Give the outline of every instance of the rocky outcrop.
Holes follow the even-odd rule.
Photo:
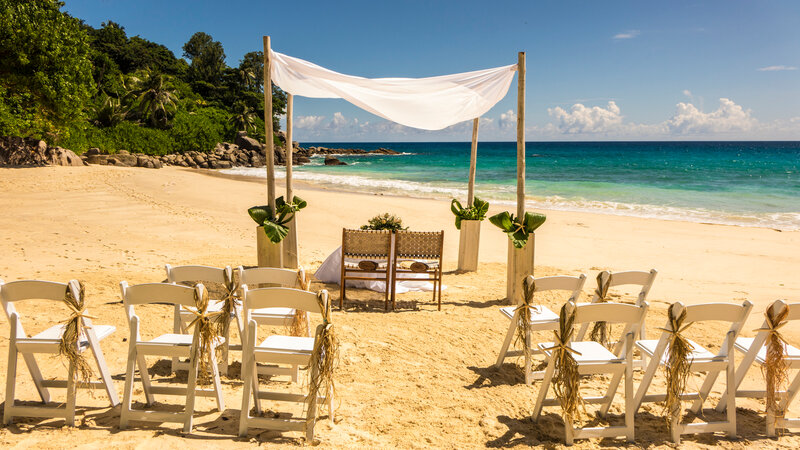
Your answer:
[[[4,137],[0,137],[0,166],[23,167],[55,165],[68,166],[83,166],[84,164],[80,157],[70,150],[59,147],[49,147],[45,141],[36,139],[8,136]]]
[[[84,153],[81,157],[86,164],[91,164],[108,165],[126,167],[137,167],[157,169],[162,167],[163,164],[159,157],[146,155],[139,153],[132,154],[126,150],[120,150],[114,154],[109,154],[101,152],[98,148],[91,148]]]
[[[341,161],[337,158],[331,156],[327,156],[326,158],[325,156],[324,164],[327,166],[333,166],[346,165],[348,164],[342,161]]]

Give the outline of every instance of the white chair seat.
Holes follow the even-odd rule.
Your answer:
[[[273,335],[268,337],[260,344],[256,348],[257,351],[284,352],[311,354],[314,346],[314,337],[303,337],[276,335]]]
[[[18,342],[28,342],[36,340],[41,341],[59,341],[63,335],[65,324],[59,324],[49,328],[30,338],[19,339]],[[98,339],[101,340],[110,335],[116,330],[116,327],[109,325],[94,325],[93,328]],[[89,344],[87,337],[83,334],[81,334],[79,342],[80,349],[85,349]]]
[[[162,344],[176,346],[191,346],[193,338],[193,334],[182,334],[166,333],[168,334],[163,334],[149,341],[139,341],[139,343],[154,344]],[[214,346],[218,346],[224,343],[224,338],[220,337],[215,341]]]
[[[753,344],[754,338],[750,337],[740,337],[735,340],[734,345],[736,349],[744,353],[748,352]],[[800,350],[793,346],[787,344],[786,349],[786,358],[787,362],[800,363]],[[755,361],[764,366],[766,358],[766,346],[762,346],[758,352]]]
[[[570,347],[578,353],[573,353],[574,358],[578,364],[609,363],[610,362],[624,362],[601,344],[593,341],[571,342]],[[551,342],[537,344],[539,349],[549,357],[554,350],[544,350],[555,345]]]
[[[688,357],[690,362],[703,362],[718,359],[717,356],[707,350],[695,342],[689,339],[688,341],[693,350]],[[652,359],[659,340],[637,340],[636,345]],[[666,364],[669,357],[669,346],[667,346],[662,356],[661,364]]]
[[[277,308],[265,308],[255,309],[251,310],[251,317],[255,318],[278,319],[291,319],[295,313],[295,309],[291,308],[275,307]]]
[[[529,308],[531,311],[531,323],[534,324],[554,322],[557,325],[559,318],[558,314],[556,314],[547,307],[540,305],[536,305],[536,307]],[[511,307],[506,307],[500,308],[500,312],[509,319],[513,318],[516,309],[516,305]]]

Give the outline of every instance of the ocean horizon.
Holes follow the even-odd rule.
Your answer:
[[[787,231],[800,230],[800,141],[672,141],[526,142],[526,190],[528,207],[541,210],[580,211],[671,220],[770,228]],[[360,148],[368,151],[383,147],[398,151],[400,155],[336,155],[347,166],[324,166],[324,156],[313,157],[311,163],[294,167],[294,178],[326,187],[389,195],[466,200],[470,142],[301,142],[301,147]],[[516,142],[478,142],[476,195],[494,204],[514,204],[516,189]],[[233,175],[265,177],[264,169],[240,167],[221,171]],[[276,176],[285,177],[284,169],[279,167]]]

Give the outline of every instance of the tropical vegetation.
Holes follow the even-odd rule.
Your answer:
[[[484,220],[489,208],[489,203],[478,198],[474,197],[472,204],[465,207],[456,199],[451,200],[451,211],[455,216],[455,225],[457,229],[461,230],[461,222],[464,220],[475,220],[480,221]]]
[[[386,213],[377,215],[370,219],[369,219],[367,224],[361,226],[361,230],[383,230],[398,231],[407,229],[407,227],[403,227],[402,219],[392,214]]]
[[[167,47],[138,36],[128,36],[123,26],[108,20],[97,29],[62,11],[63,2],[52,0],[0,0],[0,136],[11,135],[40,138],[80,153],[93,146],[111,152],[121,149],[152,154],[161,154],[194,150],[211,151],[216,142],[233,140],[238,130],[264,142],[263,54],[259,50],[244,54],[237,67],[228,67],[223,45],[207,33],[197,32],[184,44],[182,57],[177,57]],[[285,112],[286,95],[273,85],[273,127],[279,130],[278,117]]]
[[[259,226],[263,227],[265,233],[271,242],[275,243],[279,243],[288,235],[289,229],[287,225],[293,219],[296,212],[306,207],[308,203],[295,195],[291,202],[286,202],[283,196],[276,199],[275,212],[267,205],[255,206],[248,209],[248,214]]]
[[[514,247],[519,249],[524,248],[530,235],[546,221],[546,216],[543,214],[526,212],[521,220],[508,212],[503,212],[490,217],[489,221],[507,234]]]

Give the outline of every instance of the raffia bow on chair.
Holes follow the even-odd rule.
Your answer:
[[[579,417],[579,406],[583,403],[579,392],[580,376],[577,362],[572,354],[582,354],[571,348],[569,344],[574,333],[575,304],[570,301],[564,304],[561,309],[559,319],[559,331],[553,331],[556,345],[542,350],[548,351],[553,350],[552,358],[554,358],[555,372],[553,379],[553,388],[561,406],[565,424],[572,424],[573,420]]]
[[[59,356],[64,356],[67,360],[75,369],[74,373],[77,381],[89,384],[93,375],[93,371],[86,358],[79,350],[78,346],[80,337],[85,335],[84,318],[92,319],[96,318],[85,314],[85,290],[83,282],[79,282],[79,293],[77,299],[73,293],[72,288],[72,280],[67,286],[63,302],[71,311],[70,317],[64,321],[64,329],[59,344]]]
[[[202,375],[200,379],[207,380],[212,357],[211,352],[221,335],[217,317],[224,313],[220,311],[208,313],[209,300],[208,293],[204,288],[202,291],[202,296],[198,296],[198,290],[196,286],[194,292],[195,309],[189,309],[196,317],[188,324],[187,330],[197,326],[197,331],[199,335],[196,347],[192,349],[192,353],[198,360],[198,364],[199,370]]]
[[[310,376],[308,400],[317,398],[319,392],[325,392],[326,396],[335,393],[335,383],[334,372],[338,362],[339,350],[339,342],[333,325],[331,321],[331,310],[330,301],[326,301],[326,291],[320,291],[317,295],[317,300],[322,312],[322,323],[317,327],[314,347],[310,358],[309,371]],[[314,418],[309,414],[306,421],[310,421]]]
[[[219,313],[214,320],[217,336],[228,336],[228,334],[231,318],[241,303],[237,295],[237,287],[230,272],[227,269],[223,271],[225,294],[221,300],[223,305]]]
[[[691,324],[683,326],[686,316],[686,308],[676,303],[669,306],[668,311],[668,317],[671,329],[660,328],[670,334],[668,345],[668,359],[664,366],[666,378],[666,395],[664,407],[664,412],[668,423],[672,426],[672,418],[676,416],[680,422],[680,414],[681,398],[686,386],[686,382],[690,372],[691,364],[689,356],[693,350],[692,346],[682,334]],[[674,311],[677,307],[681,308],[680,315]]]
[[[531,349],[529,340],[531,331],[531,311],[535,288],[535,281],[530,277],[523,278],[523,303],[518,306],[514,312],[518,312],[514,345],[518,347],[522,344],[522,351],[525,359],[529,360],[531,356]]]
[[[307,327],[308,319],[308,315],[306,311],[298,309],[295,309],[292,318],[286,326],[287,332],[292,336],[302,336],[306,335],[308,331]],[[300,289],[305,291],[309,291],[311,284],[310,276],[305,271],[302,267],[299,267],[297,275],[297,282]]]
[[[785,305],[781,308],[769,307],[765,313],[767,328],[762,328],[754,331],[768,331],[768,335],[766,343],[766,356],[763,370],[766,381],[766,412],[772,412],[780,419],[786,412],[780,409],[778,390],[788,381],[788,367],[785,360],[787,343],[778,330],[788,322],[786,319],[790,310]]]
[[[591,340],[592,340],[606,346],[608,345],[608,324],[604,321],[597,321],[594,325],[590,335]],[[606,298],[611,282],[611,273],[605,283],[603,283],[603,271],[597,275],[597,288],[595,289],[595,293],[599,299],[599,303],[603,303],[608,302]]]

